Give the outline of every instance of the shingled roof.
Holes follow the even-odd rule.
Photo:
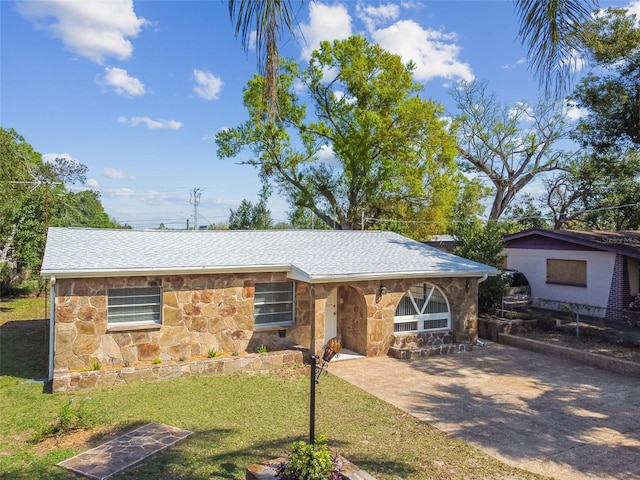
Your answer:
[[[640,231],[613,231],[597,230],[583,231],[579,230],[539,229],[531,229],[525,231],[505,236],[504,240],[507,247],[511,246],[515,246],[517,241],[531,237],[539,236],[580,246],[585,248],[611,252],[624,255],[635,258],[640,258]]]
[[[498,272],[492,267],[449,254],[392,232],[374,231],[290,230],[247,230],[211,231],[101,229],[79,228],[52,228],[48,231],[46,247],[41,272],[43,277],[76,278],[83,277],[187,274],[283,271],[292,279],[313,283],[341,280],[434,277],[480,277],[486,275],[494,275]]]

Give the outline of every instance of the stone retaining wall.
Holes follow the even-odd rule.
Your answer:
[[[223,374],[228,374],[238,372],[251,372],[272,371],[303,363],[303,351],[287,350],[284,351],[205,359],[172,363],[125,367],[105,370],[73,372],[66,368],[55,369],[52,387],[52,392],[66,392],[133,383],[141,381],[151,381],[169,378]]]
[[[515,347],[529,350],[549,355],[557,356],[587,365],[627,375],[640,377],[640,364],[608,356],[593,353],[586,351],[542,342],[513,335],[503,334],[499,334],[498,339],[499,343]]]
[[[537,320],[510,319],[496,318],[488,318],[478,317],[478,336],[483,339],[497,342],[499,334],[507,333],[506,334],[516,335],[521,333],[530,332],[534,329],[537,323]]]

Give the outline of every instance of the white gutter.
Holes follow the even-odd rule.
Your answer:
[[[53,278],[84,278],[107,277],[137,276],[162,275],[185,275],[200,274],[233,273],[250,273],[273,272],[289,272],[293,267],[289,264],[277,264],[273,265],[233,266],[223,266],[209,267],[205,266],[197,267],[167,268],[148,268],[126,269],[81,269],[77,270],[41,271],[41,276]]]
[[[467,272],[454,271],[410,272],[395,272],[367,274],[357,274],[351,275],[347,274],[316,276],[310,276],[309,283],[324,283],[340,281],[355,281],[384,280],[399,279],[422,278],[476,278],[480,276],[479,283],[487,279],[488,275],[497,275],[497,270],[490,272],[485,271]]]
[[[55,276],[51,276],[50,281],[50,311],[49,334],[49,353],[48,376],[48,380],[51,381],[53,380],[54,363],[54,354],[55,314],[55,288],[56,280]]]

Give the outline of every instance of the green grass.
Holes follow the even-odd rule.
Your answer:
[[[0,325],[7,321],[20,320],[45,319],[49,319],[49,299],[42,296],[40,297],[6,298],[0,299]]]
[[[42,384],[26,383],[23,375],[3,374],[0,378],[0,479],[77,479],[74,475],[58,467],[56,463],[101,443],[107,436],[155,421],[195,431],[188,439],[113,478],[118,479],[243,479],[247,464],[273,459],[282,454],[294,440],[307,440],[309,416],[309,379],[305,368],[285,370],[287,375],[268,374],[195,377],[134,384],[73,394],[45,394]],[[327,435],[330,445],[351,461],[381,480],[414,479],[536,479],[541,477],[508,466],[404,413],[332,375],[322,377],[317,389],[316,433]],[[22,349],[30,350],[28,344],[18,338],[3,346],[5,358],[15,355]],[[54,431],[63,431],[53,441],[45,436]],[[82,430],[69,430],[84,425]]]

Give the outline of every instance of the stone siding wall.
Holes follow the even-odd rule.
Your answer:
[[[448,300],[451,317],[451,334],[453,343],[469,343],[474,344],[477,340],[478,335],[477,312],[477,302],[478,284],[476,278],[426,278],[413,280],[404,280],[393,283],[383,282],[389,293],[384,295],[393,308],[392,315],[392,320],[397,306],[405,292],[414,285],[426,282],[436,286],[441,290]]]
[[[415,279],[357,282],[346,284],[324,284],[314,285],[315,305],[315,350],[317,355],[322,352],[324,344],[324,320],[326,299],[333,288],[338,288],[338,333],[345,336],[345,347],[367,356],[386,356],[395,341],[394,328],[394,319],[397,306],[407,290],[414,285],[426,282],[437,286],[448,299],[451,316],[451,331],[441,332],[454,343],[475,344],[478,338],[477,305],[478,282],[476,278],[425,278]],[[356,328],[366,328],[366,341],[362,342],[363,331],[356,332]],[[340,293],[343,294],[343,305],[340,304]],[[382,285],[384,292],[380,292]],[[366,307],[366,312],[361,311]]]
[[[284,273],[248,275],[217,275],[80,279],[73,280],[59,279],[56,286],[56,328],[54,367],[76,370],[91,368],[95,360],[102,365],[122,365],[159,359],[163,361],[184,359],[206,355],[210,348],[222,353],[253,351],[261,345],[266,345],[269,351],[290,348],[298,344],[309,345],[310,319],[307,309],[311,302],[308,285],[297,284],[297,318],[295,327],[277,330],[254,331],[253,296],[256,282],[287,281]],[[107,289],[112,288],[140,287],[161,286],[163,295],[162,325],[126,326],[110,326],[107,322]]]
[[[52,392],[69,392],[146,381],[154,381],[171,378],[225,374],[241,372],[249,373],[265,371],[273,371],[286,367],[302,364],[303,358],[302,351],[281,351],[279,352],[230,357],[224,357],[202,360],[180,362],[167,364],[126,367],[96,371],[72,372],[65,368],[55,370],[52,387]]]
[[[90,370],[96,361],[105,366],[131,365],[141,362],[181,360],[205,356],[210,349],[229,354],[255,351],[263,344],[269,351],[284,350],[299,346],[308,347],[312,345],[316,354],[321,353],[324,346],[324,327],[326,300],[334,288],[338,290],[338,334],[344,335],[345,347],[368,356],[386,356],[395,340],[393,328],[396,307],[406,291],[415,284],[427,282],[438,286],[448,299],[452,318],[451,335],[453,343],[475,343],[477,339],[477,279],[456,278],[349,282],[314,284],[296,283],[296,323],[293,327],[269,329],[254,328],[254,296],[256,283],[287,281],[285,273],[159,276],[91,279],[58,279],[56,286],[55,343],[54,369]],[[109,288],[141,287],[156,286],[162,288],[162,325],[116,326],[107,324],[107,292]]]

